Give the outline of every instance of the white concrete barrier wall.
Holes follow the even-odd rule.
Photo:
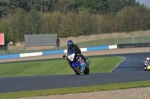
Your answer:
[[[42,52],[35,52],[33,53],[26,53],[20,54],[20,57],[27,57],[34,56],[38,56],[42,55]]]
[[[117,45],[109,45],[109,49],[117,49]]]
[[[80,48],[81,52],[83,52],[87,51],[87,48]],[[64,53],[67,53],[67,50],[64,50]]]
[[[64,50],[64,53],[67,53],[67,50]]]
[[[83,52],[87,51],[87,48],[80,48],[81,52]]]
[[[44,52],[35,52],[33,53],[26,53],[11,55],[4,55],[0,56],[0,59],[13,58],[25,57],[38,56],[42,56]],[[109,49],[117,49],[117,45],[110,45],[108,46],[99,46],[103,48],[104,47],[104,48],[107,47]],[[80,48],[81,50],[81,52],[88,51],[88,48]],[[98,50],[100,50],[96,48],[98,47],[92,47],[91,46],[90,51],[92,50],[96,50],[94,49]],[[64,54],[62,53],[67,53],[67,50],[62,51],[64,50],[60,50],[60,53]],[[44,53],[44,55],[45,55],[45,54]]]

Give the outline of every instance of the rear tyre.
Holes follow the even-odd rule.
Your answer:
[[[90,66],[90,59],[86,64],[85,71],[84,69],[84,74],[86,74],[86,75],[90,73],[89,64]]]
[[[90,63],[90,59],[87,63],[87,67],[89,68]]]
[[[81,74],[79,68],[78,67],[74,67],[74,72],[75,70],[76,75],[80,75]]]
[[[144,70],[147,71],[147,69],[148,68],[144,67]]]
[[[90,70],[87,66],[84,71],[84,75],[85,73],[86,75],[90,73]]]

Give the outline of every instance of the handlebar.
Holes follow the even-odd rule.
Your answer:
[[[68,56],[64,55],[62,57],[64,58]]]

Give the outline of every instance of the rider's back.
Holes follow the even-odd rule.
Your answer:
[[[79,48],[75,43],[74,45],[73,43],[72,48],[68,48],[68,51],[72,49],[73,50],[74,50],[76,54],[81,54],[81,50]]]

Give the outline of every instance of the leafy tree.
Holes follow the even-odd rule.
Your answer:
[[[92,24],[92,34],[101,34],[103,30],[102,29],[103,24],[104,16],[100,15],[93,15],[91,16]]]
[[[36,10],[34,9],[32,9],[29,14],[30,28],[31,32],[30,30],[30,34],[39,34],[40,33],[39,30],[41,28],[42,18],[41,14]]]
[[[123,31],[130,32],[135,30],[137,30],[133,27],[139,24],[136,23],[140,23],[138,21],[140,20],[137,20],[138,16],[138,11],[137,7],[133,7],[129,6],[131,7],[126,7],[117,13],[116,17],[117,19],[121,24],[120,26],[123,26],[124,30],[123,28]]]
[[[114,16],[112,15],[106,15],[103,17],[101,29],[102,33],[108,33],[115,32],[117,27],[116,24],[116,20]]]
[[[76,28],[78,17],[79,17],[78,13],[74,12],[71,12],[67,14],[67,18],[68,20],[67,22],[68,24],[69,29],[70,27],[69,36],[80,36],[78,35],[77,34]]]
[[[46,34],[44,33],[50,33],[51,30],[49,26],[50,26],[51,20],[51,13],[45,13],[44,15],[43,13],[43,17],[42,24],[40,29],[40,33]]]
[[[3,17],[4,12],[6,11],[8,0],[0,0],[0,17]]]
[[[91,31],[92,23],[91,18],[89,13],[85,11],[80,11],[79,16],[76,22],[76,30],[77,36],[82,35],[90,35]]]
[[[44,14],[42,24],[41,31],[39,32],[43,33],[47,33],[51,34],[58,33],[60,26],[60,25],[62,22],[62,13],[61,13],[57,11],[50,13],[48,13]]]
[[[136,30],[143,30],[150,29],[150,9],[145,6],[146,5],[141,5],[135,0],[0,0],[0,28],[1,32],[5,33],[6,38],[7,42],[14,40],[16,42],[20,42],[24,41],[24,35],[27,34],[36,34],[40,33],[42,34],[47,33],[54,34],[52,33],[57,33],[59,37],[75,36],[95,34],[99,33],[116,32],[120,32],[124,31],[128,32]]]
[[[106,0],[73,0],[72,4],[72,8],[78,10],[78,11],[83,10],[87,10],[92,13],[96,13],[94,14],[99,13],[105,13],[107,9],[108,5]]]
[[[20,41],[18,42],[23,42],[24,40],[24,36],[27,32],[27,28],[28,30],[27,25],[29,24],[26,24],[27,19],[26,15],[27,17],[27,14],[25,10],[23,9],[18,9],[17,11],[13,16],[13,26],[12,27],[13,31],[14,41],[16,42]]]
[[[34,9],[39,10],[37,11],[45,12],[49,11],[51,6],[52,6],[51,3],[52,5],[52,1],[50,0],[34,0],[34,4],[32,4],[31,8]]]
[[[143,30],[148,29],[149,25],[149,23],[150,17],[148,8],[144,7],[146,6],[133,7],[129,6],[131,7],[126,7],[120,11],[118,12],[116,17],[118,21],[120,24],[120,28],[122,28],[121,31],[125,31],[128,32],[138,30]]]
[[[68,37],[69,35],[69,29],[65,22],[65,21],[63,21],[64,23],[61,24],[59,34],[58,36],[61,37]]]
[[[7,18],[2,18],[4,19],[0,21],[0,28],[2,34],[3,32],[5,36],[5,40],[7,44],[9,41],[13,41],[13,37],[12,33],[9,28],[9,24]]]
[[[58,3],[53,4],[55,5],[54,8],[55,10],[60,12],[66,14],[70,12],[70,6],[72,2],[72,0],[59,0]]]
[[[75,21],[77,20],[74,19],[75,15],[74,13],[68,13],[67,15],[63,16],[61,25],[60,26],[59,33],[61,38],[62,37],[75,36]]]
[[[121,9],[125,6],[124,5],[122,1],[120,0],[107,0],[108,6],[108,11],[111,13],[116,13]]]
[[[150,14],[148,13],[150,13],[148,8],[147,7],[142,5],[143,6],[138,7],[137,9],[138,11],[136,15],[135,22],[138,24],[135,26],[139,26],[137,27],[135,27],[134,30],[145,30],[149,28],[150,22]]]
[[[136,0],[123,0],[124,6],[124,7],[127,6],[139,6],[139,2],[136,2]]]

